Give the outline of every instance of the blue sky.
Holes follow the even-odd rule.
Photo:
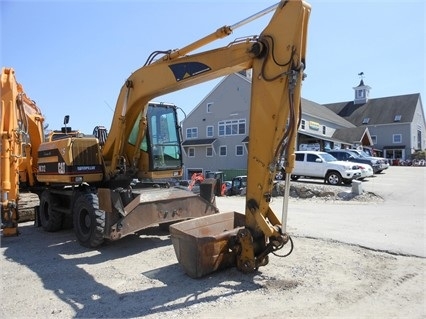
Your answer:
[[[129,75],[144,64],[152,51],[181,48],[214,31],[224,25],[231,25],[272,5],[278,1],[254,0],[195,0],[85,1],[13,1],[1,0],[1,66],[14,67],[18,81],[23,85],[28,96],[37,102],[45,117],[50,129],[61,128],[64,114],[71,115],[70,126],[90,134],[96,125],[110,126],[117,98],[122,85]],[[361,81],[357,73],[364,72],[364,82],[371,87],[370,98],[419,93],[426,105],[425,60],[426,27],[425,22],[426,2],[422,0],[395,1],[389,0],[353,1],[310,0],[312,11],[309,27],[306,78],[303,85],[302,97],[320,103],[329,103],[353,100],[354,88]],[[176,104],[188,113],[215,87],[218,79],[154,99]],[[233,34],[208,46],[204,50],[226,45],[236,38],[259,34],[270,18],[271,14],[235,30]]]

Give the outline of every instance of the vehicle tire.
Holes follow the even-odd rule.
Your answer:
[[[73,227],[73,218],[72,214],[63,214],[62,229],[72,229]]]
[[[57,211],[53,210],[54,202],[54,198],[48,190],[44,190],[40,197],[39,214],[41,225],[45,231],[52,232],[59,231],[62,227],[63,217],[62,213]]]
[[[102,244],[104,240],[105,222],[105,212],[99,209],[98,198],[96,194],[85,192],[77,196],[73,209],[73,222],[75,234],[80,244],[85,247],[94,248]]]
[[[301,177],[297,175],[291,175],[290,179],[291,177],[291,180],[296,181]]]
[[[326,183],[333,185],[340,185],[342,182],[342,178],[339,172],[335,171],[332,171],[328,172],[325,179]]]

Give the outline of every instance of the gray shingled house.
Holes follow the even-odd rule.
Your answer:
[[[324,106],[351,123],[359,129],[368,129],[371,135],[372,143],[377,154],[390,159],[407,159],[415,150],[426,150],[426,131],[425,116],[422,104],[420,93],[371,99],[369,99],[369,93],[371,88],[361,79],[360,84],[353,88],[355,91],[355,97],[353,101],[325,104]],[[343,134],[336,134],[336,138],[346,139]]]
[[[213,89],[193,110],[182,122],[184,159],[185,170],[184,175],[188,180],[194,172],[219,171],[225,171],[227,180],[239,174],[245,174],[247,162],[247,143],[249,143],[249,116],[251,85],[250,73],[243,72],[226,76]],[[360,145],[372,146],[371,138],[368,128],[359,129],[349,121],[339,116],[334,112],[324,106],[302,98],[302,117],[298,135],[297,149],[315,149],[324,150],[338,148],[355,147]]]

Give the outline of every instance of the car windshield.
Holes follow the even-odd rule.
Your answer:
[[[322,157],[325,162],[330,162],[337,161],[337,159],[333,156],[330,154],[327,153],[319,155]]]
[[[362,156],[360,154],[352,152],[350,152],[350,155],[354,158],[362,158]]]
[[[371,155],[370,155],[364,151],[360,151],[361,156],[367,157],[371,157]]]

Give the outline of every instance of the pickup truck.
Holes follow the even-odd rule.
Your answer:
[[[339,161],[334,157],[326,152],[314,151],[295,151],[295,166],[291,174],[291,179],[296,180],[302,177],[320,179],[324,179],[324,182],[332,185],[349,184],[351,183],[353,179],[358,179],[362,175],[357,163],[355,163],[344,161]]]

